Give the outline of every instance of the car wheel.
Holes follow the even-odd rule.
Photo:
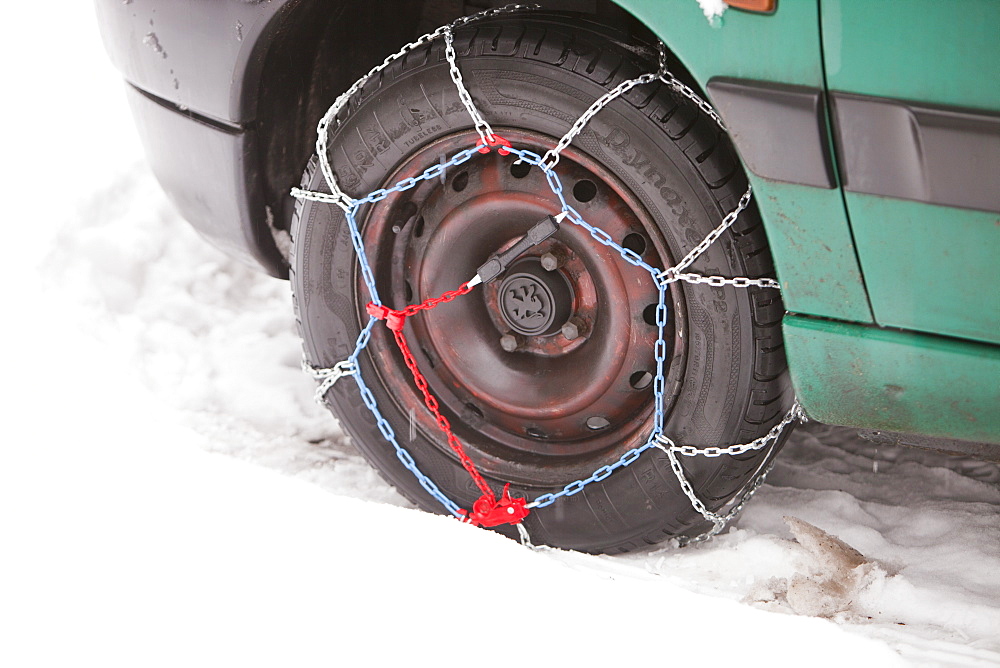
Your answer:
[[[653,425],[657,289],[648,272],[629,264],[582,228],[564,224],[554,236],[525,253],[499,279],[436,309],[407,319],[406,332],[419,368],[462,444],[491,487],[533,499],[585,478],[647,440]],[[738,202],[747,184],[726,135],[694,103],[660,82],[639,87],[600,112],[561,157],[557,170],[570,202],[588,222],[654,267],[669,267],[701,241]],[[492,150],[393,196],[362,206],[356,218],[382,302],[397,309],[455,288],[472,277],[491,254],[508,247],[541,219],[560,210],[541,169]],[[666,434],[676,443],[720,447],[761,437],[791,405],[780,333],[782,306],[777,290],[672,283],[669,290],[663,401]],[[489,20],[455,31],[458,62],[475,103],[497,133],[517,147],[544,154],[593,101],[619,83],[657,65],[601,27],[556,16],[537,15],[528,20]],[[331,124],[329,159],[342,189],[356,198],[415,176],[479,140],[451,80],[441,41],[419,47],[366,83]],[[665,453],[654,449],[614,474],[529,515],[524,523],[534,542],[589,551],[626,551],[671,537],[697,535],[709,526],[684,493]],[[368,297],[343,211],[325,202],[301,201],[293,223],[292,288],[307,360],[315,367],[330,367],[350,355],[367,320]],[[447,496],[468,509],[480,494],[427,410],[388,328],[377,325],[357,363],[374,402],[423,473]],[[425,509],[440,512],[441,507],[389,447],[357,384],[345,380],[326,393],[326,401],[367,458],[404,494]],[[751,485],[777,447],[733,456],[682,458],[685,476],[710,510],[724,507]],[[693,266],[698,272],[732,276],[765,276],[773,272],[763,229],[753,206]],[[328,191],[314,162],[304,174],[303,188]],[[538,315],[536,295],[548,306]]]

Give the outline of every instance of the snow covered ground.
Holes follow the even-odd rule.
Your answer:
[[[3,110],[6,149],[3,177],[11,267],[4,289],[3,434],[0,470],[0,665],[236,665],[531,664],[572,662],[656,665],[685,660],[777,665],[1000,665],[1000,469],[994,465],[907,450],[877,450],[848,431],[813,424],[796,432],[769,479],[731,531],[705,544],[678,550],[669,546],[623,557],[596,557],[558,551],[531,552],[504,538],[414,510],[362,460],[330,416],[312,403],[312,382],[301,373],[287,285],[240,266],[205,244],[171,209],[143,161],[116,76],[106,64],[87,3],[68,3],[65,13],[8,20],[0,56],[19,101]]]

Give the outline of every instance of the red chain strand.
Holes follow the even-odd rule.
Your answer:
[[[439,429],[445,434],[448,444],[457,455],[462,465],[472,478],[482,495],[473,505],[473,512],[465,515],[465,521],[477,526],[493,527],[502,524],[517,524],[529,514],[524,498],[511,499],[508,483],[499,500],[495,496],[453,432],[449,420],[440,413],[439,401],[430,393],[426,379],[419,370],[415,359],[408,345],[403,330],[405,319],[423,310],[428,310],[468,293],[474,288],[465,283],[456,290],[445,292],[440,297],[430,298],[418,304],[408,306],[401,310],[395,310],[382,305],[368,304],[366,310],[368,314],[380,320],[385,320],[388,328],[393,332],[396,343],[413,378],[424,399],[425,405],[435,418]]]
[[[483,494],[493,497],[492,491],[480,475],[473,462],[469,459],[457,437],[453,434],[451,426],[447,418],[440,413],[438,401],[429,391],[426,380],[417,368],[416,362],[407,344],[405,336],[400,329],[394,332],[396,342],[413,377],[414,381],[424,398],[425,404],[435,418],[440,429],[446,436],[449,445],[458,456],[463,466],[467,470],[477,486]]]

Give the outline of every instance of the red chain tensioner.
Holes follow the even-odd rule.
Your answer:
[[[518,525],[529,513],[525,498],[511,498],[509,490],[509,484],[505,485],[502,495],[497,499],[454,434],[447,418],[441,414],[438,401],[430,392],[426,380],[420,371],[407,343],[403,330],[406,318],[469,293],[474,287],[466,282],[456,290],[446,292],[437,298],[430,298],[418,304],[408,306],[401,310],[395,310],[382,305],[368,304],[366,310],[368,314],[380,320],[385,320],[388,327],[394,334],[394,338],[417,387],[423,396],[425,404],[434,416],[440,429],[445,435],[449,445],[458,456],[462,465],[472,478],[483,495],[473,503],[472,513],[466,514],[465,521],[476,526],[492,527],[504,524]]]
[[[498,135],[495,134],[487,136],[476,145],[477,150],[481,153],[485,154],[490,152],[491,148],[497,148],[498,155],[505,156],[510,153],[507,149],[512,147],[511,143]]]

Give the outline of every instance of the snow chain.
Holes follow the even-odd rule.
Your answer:
[[[605,231],[589,224],[564,198],[562,182],[554,170],[562,152],[580,134],[591,119],[611,102],[636,87],[658,80],[691,100],[725,132],[721,116],[704,100],[667,70],[664,46],[659,44],[659,70],[622,82],[595,101],[545,156],[514,147],[496,134],[477,109],[462,79],[453,44],[453,30],[474,20],[537,8],[523,5],[510,5],[461,18],[424,35],[384,60],[340,95],[317,124],[316,154],[329,193],[292,188],[292,197],[337,205],[344,212],[363,279],[370,293],[369,322],[362,330],[350,357],[328,368],[317,368],[304,361],[303,369],[319,382],[315,398],[322,404],[327,393],[340,378],[351,376],[385,440],[393,447],[399,460],[449,513],[463,521],[482,526],[516,525],[523,544],[533,547],[522,521],[527,515],[577,493],[635,462],[650,449],[664,451],[672,470],[693,508],[713,526],[698,537],[680,539],[681,545],[704,540],[720,532],[761,485],[768,471],[764,471],[741,497],[732,499],[725,514],[710,511],[696,494],[681,465],[679,456],[715,457],[774,447],[787,425],[807,419],[797,402],[767,434],[750,442],[726,447],[702,447],[675,444],[664,432],[664,376],[667,348],[664,331],[668,319],[667,292],[670,284],[679,281],[695,284],[781,289],[776,279],[708,276],[685,272],[734,222],[751,201],[751,186],[715,229],[674,266],[662,270],[648,265],[637,253],[616,243]],[[414,187],[422,181],[436,179],[447,170],[493,149],[542,170],[561,210],[552,220],[572,223],[586,230],[595,241],[615,250],[624,261],[647,271],[660,292],[655,316],[658,335],[654,350],[656,373],[654,381],[654,428],[645,443],[624,453],[616,462],[598,468],[587,478],[571,482],[558,492],[544,494],[534,499],[511,498],[508,484],[499,498],[489,488],[455,436],[409,352],[403,330],[405,318],[467,293],[486,279],[483,266],[478,274],[455,290],[398,311],[381,304],[356,219],[360,207]],[[337,114],[368,79],[411,50],[443,37],[450,76],[480,138],[477,144],[414,176],[356,199],[346,194],[339,186],[328,157],[328,130]],[[382,415],[360,372],[358,357],[368,344],[374,325],[383,319],[390,328],[429,410],[457,456],[483,494],[470,512],[459,507],[429,478],[422,473],[408,451],[401,446],[391,425]]]

